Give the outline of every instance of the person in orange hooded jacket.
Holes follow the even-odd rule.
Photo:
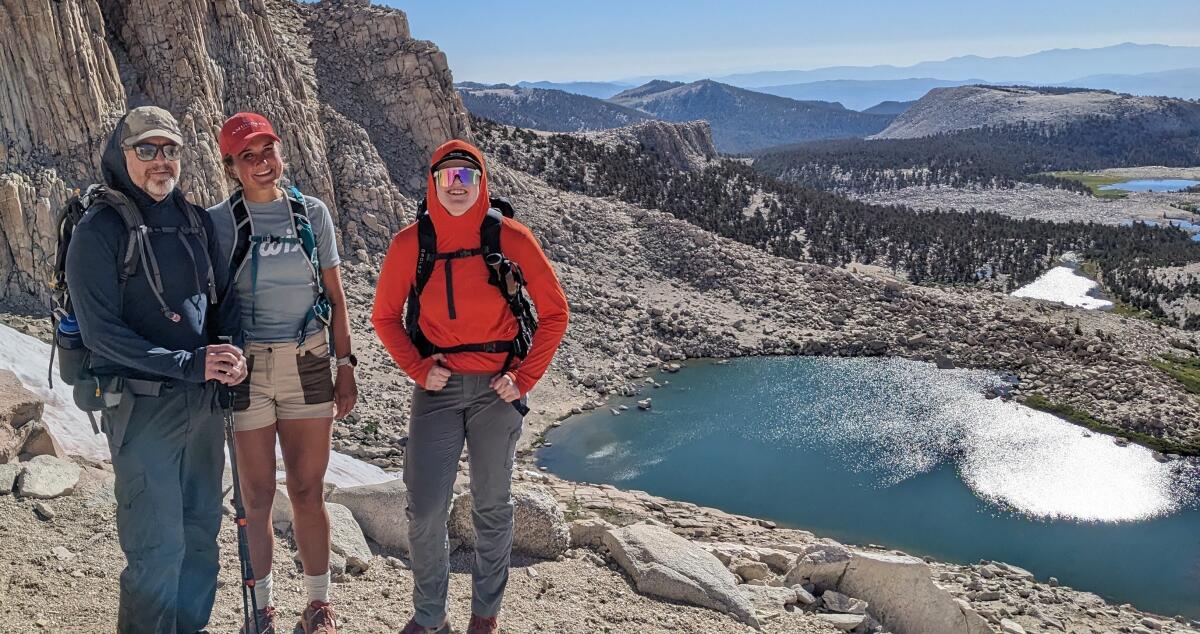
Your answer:
[[[407,487],[410,553],[414,579],[413,599],[415,614],[402,633],[449,632],[447,612],[448,564],[447,523],[459,456],[465,441],[469,452],[475,540],[471,634],[494,633],[507,579],[512,542],[511,471],[525,407],[514,407],[514,401],[522,401],[547,369],[569,323],[567,302],[556,275],[530,230],[512,218],[503,218],[499,233],[502,254],[522,271],[539,320],[526,356],[515,361],[506,351],[455,351],[479,343],[512,341],[518,334],[518,322],[498,287],[489,283],[489,267],[481,255],[481,227],[490,208],[487,173],[482,152],[468,143],[454,139],[435,150],[427,177],[427,208],[436,236],[436,253],[431,274],[420,293],[417,325],[430,346],[418,347],[405,328],[405,303],[416,286],[420,243],[418,222],[405,227],[393,239],[379,277],[372,320],[380,339],[398,365],[415,381],[404,474]]]

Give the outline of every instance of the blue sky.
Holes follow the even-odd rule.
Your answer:
[[[631,76],[694,73],[706,75],[759,70],[807,69],[835,65],[909,64],[967,54],[987,56],[1026,54],[1051,48],[1090,48],[1128,42],[1200,46],[1200,1],[1194,0],[855,0],[811,1],[759,0],[753,1],[683,0],[586,2],[532,0],[432,2],[382,1],[407,12],[413,37],[434,41],[447,55],[456,81],[513,82],[520,80],[612,80]]]

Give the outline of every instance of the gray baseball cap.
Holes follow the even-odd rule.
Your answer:
[[[167,110],[154,106],[142,106],[130,110],[126,116],[122,136],[122,146],[128,148],[149,138],[156,137],[164,137],[179,145],[183,144],[178,124],[174,117]]]

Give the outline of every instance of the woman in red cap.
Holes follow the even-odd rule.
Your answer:
[[[448,632],[447,603],[448,578],[447,521],[459,457],[465,441],[469,454],[475,537],[472,614],[468,634],[489,634],[497,631],[497,617],[507,579],[512,542],[513,514],[510,491],[515,446],[521,431],[524,398],[546,370],[569,323],[567,301],[551,265],[529,229],[491,206],[483,154],[470,144],[455,139],[435,150],[427,177],[427,211],[394,237],[379,277],[372,319],[379,337],[398,365],[416,382],[404,465],[415,614],[402,633]],[[521,288],[524,281],[539,318],[535,332]]]
[[[226,172],[239,185],[228,199],[210,209],[217,238],[242,304],[241,337],[251,375],[234,390],[234,419],[240,486],[245,505],[252,567],[260,633],[276,632],[271,567],[273,544],[272,507],[276,489],[276,439],[281,447],[286,474],[286,485],[293,513],[292,528],[303,567],[308,603],[299,623],[304,634],[335,633],[334,615],[329,598],[330,525],[323,498],[323,482],[330,455],[332,419],[345,417],[355,405],[357,393],[346,304],[340,276],[333,221],[325,203],[282,184],[284,165],[280,139],[266,118],[254,113],[238,113],[225,121],[218,140]],[[330,356],[336,356],[336,382],[330,364]]]

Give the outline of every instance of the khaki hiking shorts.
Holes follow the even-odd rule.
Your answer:
[[[246,431],[270,426],[281,420],[287,420],[332,417],[335,412],[333,378],[328,341],[319,333],[307,338],[303,345],[293,342],[271,343],[252,342],[247,344],[244,351],[248,366],[248,377],[232,389],[235,431]]]

